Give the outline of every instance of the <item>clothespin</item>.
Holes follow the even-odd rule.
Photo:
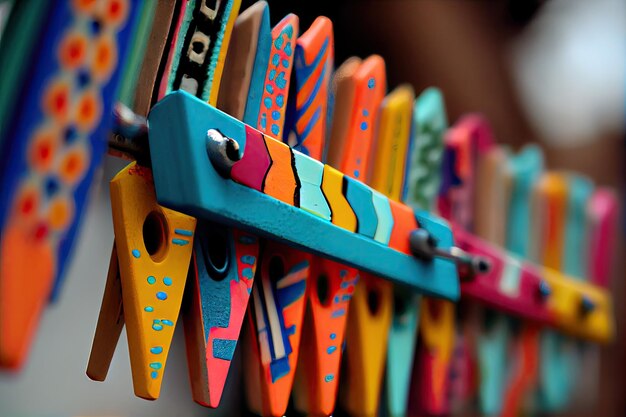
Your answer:
[[[323,258],[313,257],[307,285],[305,318],[303,324],[301,348],[294,387],[294,406],[298,411],[312,415],[331,415],[335,407],[348,305],[357,278],[355,270]],[[325,143],[329,93],[334,57],[334,43],[332,22],[324,17],[318,17],[307,31],[297,39],[294,59],[296,92],[295,103],[292,99],[293,129],[284,135],[288,144],[298,151],[322,162]],[[350,221],[356,226],[356,219],[349,207],[341,206],[341,213],[337,204],[345,203],[343,197],[330,192],[326,185],[334,180],[341,187],[341,178],[328,167],[324,167],[321,186],[328,202],[332,221]]]
[[[241,4],[241,0],[224,0],[211,5],[204,0],[193,0],[182,3],[176,27],[174,31],[175,35],[170,46],[170,52],[159,90],[159,99],[176,90],[184,90],[207,102],[212,105],[216,105],[226,55],[233,27]]]
[[[507,167],[507,152],[499,146],[495,146],[477,158],[476,186],[474,200],[475,206],[474,229],[477,236],[503,248],[506,238],[506,228],[508,217],[508,204],[511,193],[511,180],[509,171]],[[487,416],[494,416],[500,412],[507,371],[507,357],[510,334],[510,325],[508,318],[489,309],[481,311],[482,321],[479,325],[480,332],[477,337],[476,353],[480,371],[478,386],[478,403],[480,412]],[[509,280],[514,283],[519,282],[518,271],[513,271]],[[501,285],[499,289],[509,290],[509,286]],[[514,286],[510,291],[520,291]]]
[[[304,298],[310,267],[310,255],[274,241],[263,241],[262,245],[258,283],[252,290],[253,304],[248,313],[250,328],[247,341],[244,346],[244,362],[250,373],[246,380],[246,394],[249,408],[257,414],[267,416],[283,416],[287,408],[298,358],[305,302]],[[291,14],[281,20],[271,31],[272,40],[262,95],[255,125],[262,132],[282,139],[296,43],[299,30],[298,16]],[[294,204],[298,188],[303,198],[300,206],[316,212],[317,196],[309,194],[305,186],[293,176],[292,163],[302,170],[304,179],[321,182],[322,164],[301,165],[302,160],[285,144],[278,142],[265,142],[260,132],[250,132],[249,143],[258,142],[258,150],[269,164],[250,171],[238,170],[232,174],[238,178],[260,179],[265,192],[288,204]],[[305,168],[311,177],[304,177]]]
[[[346,173],[346,198],[354,210],[375,208],[365,202],[358,203],[358,199],[373,199],[372,194],[363,191],[358,181],[367,181],[372,159],[378,113],[386,88],[384,61],[378,56],[371,56],[356,66],[349,61],[343,71],[345,78],[338,80],[332,131],[328,155],[329,164]],[[359,274],[360,281],[356,283],[348,311],[348,322],[346,330],[346,353],[344,357],[346,373],[341,376],[351,384],[342,386],[340,393],[342,407],[349,413],[355,415],[372,415],[378,411],[378,398],[382,381],[386,351],[386,340],[391,312],[388,303],[383,304],[383,299],[390,297],[391,286],[387,283]],[[358,231],[376,239],[377,226],[376,213],[357,213],[357,218],[365,220],[357,223]]]
[[[247,300],[246,280],[239,280],[245,267],[235,257],[238,251],[224,253],[209,251],[207,247],[207,225],[203,223],[197,228],[202,234],[193,240],[196,225],[193,217],[166,209],[157,204],[152,182],[152,174],[148,168],[131,165],[112,182],[112,199],[119,270],[121,278],[123,316],[106,315],[115,309],[105,308],[118,302],[109,298],[111,293],[106,290],[87,373],[93,379],[104,380],[110,359],[110,354],[99,356],[104,352],[113,352],[118,338],[104,336],[109,331],[119,332],[110,322],[119,322],[123,318],[127,322],[129,347],[135,394],[148,399],[158,398],[172,335],[181,306],[192,249],[196,251],[193,264],[189,298],[197,303],[189,303],[189,309],[211,304],[211,296],[229,301],[229,288],[222,288],[231,281],[242,282],[243,289],[236,286],[232,290],[234,299],[243,291]],[[163,11],[162,16],[177,21],[168,61],[168,68],[160,83],[170,89],[187,88],[215,103],[225,54],[233,22],[238,10],[239,1],[228,1],[218,4],[216,9],[211,9],[202,1],[181,3],[171,14]],[[191,367],[193,381],[199,381],[204,390],[198,389],[198,384],[193,384],[194,399],[201,402],[209,393],[206,373],[200,372],[207,360],[203,349],[224,361],[214,374],[222,376],[228,371],[228,356],[234,348],[232,338],[236,338],[241,320],[231,330],[229,318],[223,315],[211,316],[205,324],[197,313],[196,321],[186,324],[186,334],[190,364],[200,356],[200,365]],[[209,267],[220,268],[219,262],[228,262],[230,279],[225,281],[221,270],[210,278],[222,283],[211,288],[211,279],[200,285],[199,280]],[[253,242],[233,242],[233,235],[222,235],[219,230],[210,230],[213,235],[231,244],[246,255],[253,250]],[[167,237],[164,252],[156,255],[150,251],[150,241],[156,237]],[[155,306],[147,303],[146,294],[161,285],[161,281],[167,287],[156,293],[157,299],[164,302]],[[148,79],[157,80],[158,65],[145,65],[142,69]],[[221,387],[218,381],[212,392],[214,396],[207,403],[219,401]],[[142,205],[133,204],[133,193],[143,193]],[[207,21],[213,21],[218,30],[205,34]],[[145,182],[125,180],[124,176],[141,176]],[[151,256],[140,259],[142,243]],[[200,51],[190,45],[191,39],[205,47]],[[197,259],[204,263],[205,268],[198,268]],[[218,37],[222,39],[220,48],[215,46]],[[132,251],[133,258],[121,251]],[[97,345],[107,340],[108,346]],[[202,341],[202,349],[197,346],[198,341]],[[162,45],[162,37],[155,41]],[[191,339],[196,345],[189,347]],[[107,288],[115,286],[107,283]],[[144,285],[145,279],[150,287]],[[207,286],[210,294],[206,295]]]
[[[455,341],[455,305],[442,301],[425,298],[422,303],[420,334],[422,338],[417,365],[416,386],[420,394],[414,407],[418,411],[438,415],[450,412],[452,393],[452,387],[450,379],[454,355],[466,355],[458,357],[460,366],[454,375],[466,377],[455,382],[461,389],[460,394],[466,397],[471,377],[471,363],[465,351],[469,345]],[[480,117],[469,116],[459,121],[445,136],[445,149],[443,157],[443,177],[439,193],[438,206],[440,214],[461,228],[470,229],[472,225],[473,202],[472,195],[474,189],[475,163],[476,155],[489,149],[492,143],[491,134],[488,127]]]
[[[568,203],[568,183],[566,177],[557,173],[546,173],[540,180],[536,186],[534,199],[536,207],[533,217],[538,220],[534,226],[541,245],[537,245],[537,252],[533,255],[547,267],[560,272],[563,267],[563,253]],[[541,335],[540,343],[539,402],[541,409],[551,412],[562,410],[567,404],[573,384],[573,357],[565,342],[564,337],[551,330],[546,330]]]
[[[185,334],[190,377],[193,399],[200,404],[211,407],[217,407],[221,399],[252,290],[260,253],[258,237],[213,221],[199,220],[187,296],[189,303],[184,312]],[[269,11],[266,2],[259,2],[243,12],[235,21],[228,57],[224,67],[224,79],[219,88],[218,105],[230,111],[234,117],[242,118],[246,103],[245,99],[251,87],[250,81],[256,56],[269,46],[270,39],[260,36],[261,31],[269,30]],[[238,83],[233,82],[236,76]]]
[[[540,148],[533,146],[527,146],[517,155],[511,157],[508,166],[511,179],[511,195],[508,207],[509,218],[506,239],[506,247],[513,253],[523,258],[528,258],[532,248],[539,244],[537,236],[531,233],[532,228],[531,201],[533,188],[544,170],[544,158]],[[539,328],[536,323],[522,323],[518,334],[514,334],[512,357],[509,361],[517,364],[508,371],[508,385],[503,384],[502,401],[500,411],[502,415],[514,416],[518,414],[528,401],[532,389],[536,386],[539,361]],[[544,289],[550,284],[544,283],[542,297],[544,301],[549,295],[549,291]],[[509,322],[510,328],[513,323]]]
[[[24,363],[41,314],[49,298],[55,298],[58,294],[79,226],[89,186],[105,149],[102,137],[108,129],[110,112],[119,80],[119,68],[125,59],[137,6],[133,3],[121,3],[117,9],[105,8],[107,2],[100,1],[87,4],[57,1],[33,5],[19,14],[11,14],[18,20],[8,24],[21,26],[16,34],[20,39],[8,49],[10,68],[2,78],[11,84],[4,92],[0,111],[2,138],[0,169],[0,335],[0,366],[18,370]],[[3,101],[5,97],[13,99],[20,94],[20,106],[16,108],[14,102]],[[34,69],[26,71],[20,66],[34,63]],[[28,79],[21,78],[23,73],[29,73]],[[38,50],[37,55],[30,56],[32,50]],[[100,52],[92,55],[90,49]]]
[[[417,134],[419,127],[415,122],[414,91],[410,85],[401,85],[391,92],[384,100],[381,106],[376,155],[374,161],[374,169],[372,173],[372,187],[397,202],[401,200],[407,179],[410,174],[410,156],[409,152],[411,139],[418,142],[420,138],[412,138],[412,134]],[[390,303],[392,316],[389,329],[384,394],[386,412],[393,416],[401,416],[407,413],[412,365],[415,351],[420,295],[394,286],[391,300],[380,301]]]

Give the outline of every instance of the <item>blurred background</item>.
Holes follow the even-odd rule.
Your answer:
[[[516,149],[530,142],[538,143],[545,149],[549,169],[575,170],[589,176],[597,184],[616,187],[623,203],[626,172],[625,110],[626,74],[626,3],[622,0],[496,0],[492,1],[440,0],[335,1],[298,2],[269,0],[273,25],[289,11],[299,15],[301,28],[307,28],[317,15],[329,16],[335,25],[336,66],[352,55],[363,57],[376,52],[386,60],[389,89],[408,81],[418,93],[428,86],[437,86],[443,91],[451,124],[466,112],[482,112],[492,124],[498,142]],[[23,372],[15,375],[0,373],[0,417],[82,415],[167,416],[233,415],[239,409],[241,381],[237,368],[231,373],[222,408],[210,411],[193,403],[189,395],[182,332],[178,331],[170,355],[160,401],[152,403],[133,397],[126,344],[122,337],[106,383],[91,382],[84,374],[105,280],[110,248],[113,238],[107,182],[125,163],[108,157],[89,206],[64,291],[58,302],[50,307],[44,316],[31,357]],[[602,349],[602,367],[597,408],[593,410],[570,410],[563,416],[626,416],[626,335],[624,331],[625,257],[622,226],[612,284],[617,324],[616,342]],[[245,0],[242,11],[253,2]]]

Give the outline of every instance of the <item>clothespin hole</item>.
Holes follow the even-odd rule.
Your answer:
[[[282,257],[275,254],[270,260],[268,269],[269,277],[272,282],[276,282],[285,276],[285,270],[284,261]]]
[[[404,315],[406,313],[408,305],[407,301],[405,296],[403,296],[396,292],[394,292],[394,313],[396,317],[400,317]]]
[[[367,304],[371,315],[375,316],[379,312],[381,303],[381,297],[380,293],[377,288],[373,288],[367,287]]]
[[[317,278],[316,286],[318,301],[319,299],[320,304],[324,305],[328,305],[329,299],[329,279],[325,273],[321,273]]]
[[[155,262],[159,262],[165,258],[167,247],[167,234],[168,236],[167,224],[163,215],[160,211],[153,210],[145,218],[142,231],[144,244],[147,252]]]
[[[226,275],[229,266],[230,246],[225,235],[222,233],[219,232],[215,233],[209,233],[204,236],[204,241],[202,247],[203,254],[205,255],[205,263],[212,273],[208,274],[212,279],[218,281],[222,280]]]

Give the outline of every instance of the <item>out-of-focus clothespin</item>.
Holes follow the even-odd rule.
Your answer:
[[[108,130],[113,102],[120,80],[120,68],[125,60],[138,6],[137,2],[115,1],[115,7],[109,7],[112,1],[102,0],[88,3],[55,1],[25,6],[17,3],[8,23],[19,40],[5,50],[4,41],[2,50],[11,60],[26,60],[8,63],[7,71],[2,78],[11,85],[2,88],[0,170],[0,366],[17,369],[24,363],[41,314],[50,297],[58,293],[80,224],[90,184],[105,149],[105,142],[102,138]],[[29,64],[34,69],[25,71]]]

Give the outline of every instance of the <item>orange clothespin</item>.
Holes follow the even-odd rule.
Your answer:
[[[167,357],[182,301],[190,258],[196,220],[191,217],[157,205],[150,169],[131,163],[111,181],[111,199],[116,239],[100,316],[87,372],[91,379],[104,380],[121,327],[122,322],[126,323],[135,395],[148,399],[158,399]],[[115,253],[119,262],[116,269]],[[105,342],[104,348],[96,343]]]
[[[286,411],[293,383],[298,358],[305,302],[304,298],[308,279],[311,255],[276,242],[264,241],[261,245],[261,262],[256,285],[252,290],[253,301],[247,315],[251,330],[247,332],[248,339],[245,345],[244,360],[249,373],[245,379],[248,405],[253,412],[266,416],[282,416]],[[289,14],[271,30],[272,41],[256,125],[261,132],[279,138],[283,136],[290,82],[297,36],[299,31],[299,21],[297,16]],[[288,146],[277,142],[269,143],[260,138],[265,144],[268,161],[273,161],[263,181],[265,193],[293,204],[297,187],[291,165],[282,165],[289,163],[295,164],[302,177],[321,182],[322,164],[316,165],[298,166],[302,161]],[[301,207],[307,207],[311,212],[316,212],[317,195],[311,195],[308,202],[301,203]],[[300,193],[309,196],[305,184],[300,184]],[[294,178],[289,184],[284,183],[286,178]]]
[[[351,383],[342,386],[341,398],[343,407],[352,415],[374,415],[377,411],[387,349],[386,342],[391,316],[391,304],[382,300],[391,300],[391,285],[368,275],[361,274],[361,278],[354,291],[348,312],[348,322],[346,332],[346,374],[342,378]],[[336,97],[334,119],[339,124],[333,125],[328,158],[329,164],[338,168],[348,176],[360,181],[367,181],[372,160],[376,128],[379,111],[386,89],[386,82],[384,61],[378,56],[371,56],[355,67],[355,61],[350,61],[345,64],[348,70],[353,69],[352,73],[340,80]],[[370,227],[371,237],[375,237],[377,228],[365,223],[357,226],[361,230]],[[346,112],[350,116],[343,119]]]

